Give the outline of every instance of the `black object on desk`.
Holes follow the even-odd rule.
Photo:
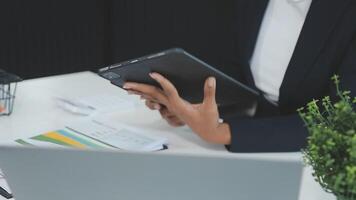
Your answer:
[[[0,196],[2,196],[7,199],[9,199],[13,198],[13,195],[7,192],[4,188],[0,187]]]

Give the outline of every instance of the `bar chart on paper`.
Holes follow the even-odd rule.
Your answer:
[[[27,139],[19,139],[15,141],[18,143],[27,146],[53,147],[60,147],[64,148],[66,147],[70,148],[85,149],[99,149],[108,148],[108,146],[106,145],[90,139],[91,138],[86,138],[81,136],[76,133],[72,132],[73,131],[63,129],[63,130],[52,131],[50,132],[35,136],[31,138]]]

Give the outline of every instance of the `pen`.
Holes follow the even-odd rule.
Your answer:
[[[87,105],[77,102],[61,98],[56,98],[59,100],[75,107],[84,108],[88,109],[95,110],[95,108],[91,106]]]
[[[7,199],[9,199],[13,198],[13,195],[9,193],[3,188],[0,186],[0,196],[2,196]]]

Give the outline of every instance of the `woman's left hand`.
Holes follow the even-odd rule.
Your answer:
[[[150,85],[130,82],[125,83],[124,88],[128,90],[129,92],[141,95],[142,98],[164,105],[168,110],[168,111],[176,116],[185,123],[196,133],[203,139],[212,143],[229,145],[231,141],[231,132],[228,124],[219,122],[219,114],[215,98],[216,88],[216,82],[215,78],[211,77],[206,80],[204,88],[204,99],[202,103],[198,104],[192,104],[184,100],[179,96],[178,92],[172,83],[160,74],[156,73],[150,73],[151,78],[157,81],[161,85],[162,89]]]

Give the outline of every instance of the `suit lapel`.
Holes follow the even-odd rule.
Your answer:
[[[252,87],[255,87],[252,74],[250,69],[250,65],[249,63],[254,50],[254,49],[259,32],[260,27],[262,23],[263,19],[269,0],[239,0],[237,6],[238,4],[237,14],[238,22],[239,26],[237,26],[238,30],[237,29],[238,37],[237,43],[238,49],[238,58],[244,63],[240,63],[243,67],[243,68],[247,83]]]
[[[249,0],[247,4],[247,9],[244,11],[248,13],[244,16],[247,17],[243,20],[248,23],[245,24],[246,28],[246,30],[244,35],[246,40],[246,45],[245,47],[246,57],[249,61],[250,60],[254,51],[255,46],[263,19],[269,0],[263,0],[253,1]]]
[[[313,0],[310,10],[305,22],[297,44],[280,89],[280,106],[288,104],[288,98],[293,98],[292,94],[296,94],[298,91],[298,85],[302,82],[304,77],[313,65],[320,53],[337,22],[347,4],[346,3],[350,0]]]

